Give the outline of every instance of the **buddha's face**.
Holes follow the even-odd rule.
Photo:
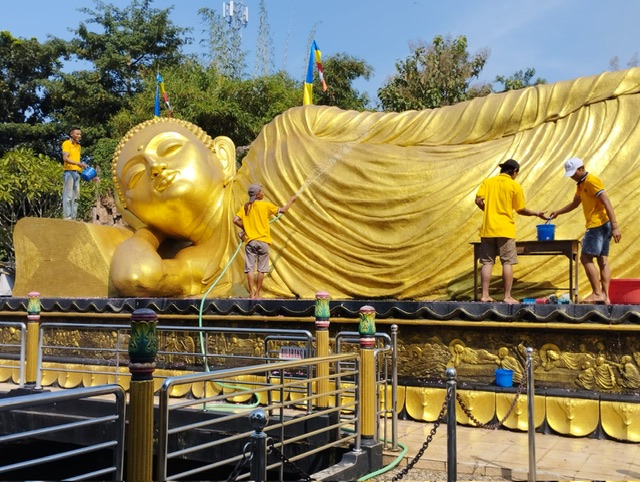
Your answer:
[[[187,128],[176,123],[159,123],[144,128],[133,136],[123,148],[116,164],[116,173],[127,208],[146,224],[173,236],[186,237],[197,228],[207,210],[215,209],[216,201],[220,199],[223,191],[224,173],[221,165],[210,149]]]

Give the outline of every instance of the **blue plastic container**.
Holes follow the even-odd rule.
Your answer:
[[[537,239],[540,241],[550,240],[554,240],[555,234],[555,225],[551,224],[542,224],[537,226]]]
[[[88,167],[84,169],[81,173],[81,178],[85,181],[90,181],[95,178],[97,174],[96,170],[93,167],[89,166]]]
[[[512,387],[513,383],[513,371],[508,369],[495,369],[495,381],[497,386],[504,387]]]

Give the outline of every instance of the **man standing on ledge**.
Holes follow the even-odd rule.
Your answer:
[[[572,201],[561,209],[551,212],[550,218],[575,210],[581,203],[586,221],[586,232],[582,241],[581,260],[592,289],[592,294],[580,302],[584,304],[610,304],[609,289],[611,274],[608,258],[611,238],[617,243],[621,240],[621,232],[618,225],[613,207],[605,191],[604,185],[598,177],[586,171],[582,160],[574,157],[566,161],[564,165],[565,171],[564,177],[569,177],[577,183],[576,193]],[[600,276],[593,260],[595,256],[600,272]]]
[[[292,196],[284,207],[279,207],[267,201],[263,201],[264,195],[259,184],[251,184],[248,189],[249,201],[238,211],[233,220],[234,224],[241,228],[240,236],[243,241],[248,241],[245,250],[245,272],[248,278],[249,296],[253,299],[259,299],[265,273],[269,272],[269,252],[271,241],[269,217],[286,212],[297,199],[297,195]],[[254,274],[256,266],[258,271],[257,278]]]
[[[62,199],[64,219],[71,219],[75,220],[77,216],[77,206],[80,190],[80,172],[88,165],[80,161],[81,150],[80,141],[83,134],[79,128],[75,127],[70,130],[69,135],[70,139],[65,140],[62,145],[62,154],[64,166]]]
[[[545,220],[544,212],[530,210],[526,208],[522,187],[515,180],[519,172],[519,163],[512,158],[499,165],[501,174],[483,181],[476,194],[475,203],[483,212],[483,221],[480,233],[481,238],[480,251],[482,295],[481,302],[496,302],[489,294],[489,288],[492,270],[496,257],[499,256],[502,266],[502,275],[504,287],[504,302],[511,304],[519,302],[510,295],[513,283],[513,265],[518,263],[515,238],[516,237],[514,211],[523,216],[535,216]]]

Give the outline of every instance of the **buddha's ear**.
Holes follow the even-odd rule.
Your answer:
[[[136,216],[130,211],[126,208],[123,207],[120,201],[119,196],[115,195],[115,204],[117,209],[121,215],[124,221],[132,228],[137,231],[147,226]]]
[[[218,159],[222,166],[224,174],[224,183],[225,185],[235,177],[236,171],[236,155],[235,146],[232,140],[225,136],[218,136],[213,140],[215,152]]]

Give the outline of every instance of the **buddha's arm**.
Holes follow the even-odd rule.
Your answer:
[[[168,259],[162,259],[157,250],[162,240],[158,235],[147,229],[140,229],[130,238],[121,243],[115,251],[111,264],[111,278],[114,285],[120,294],[127,296],[185,296],[190,286],[192,278],[189,263]]]

